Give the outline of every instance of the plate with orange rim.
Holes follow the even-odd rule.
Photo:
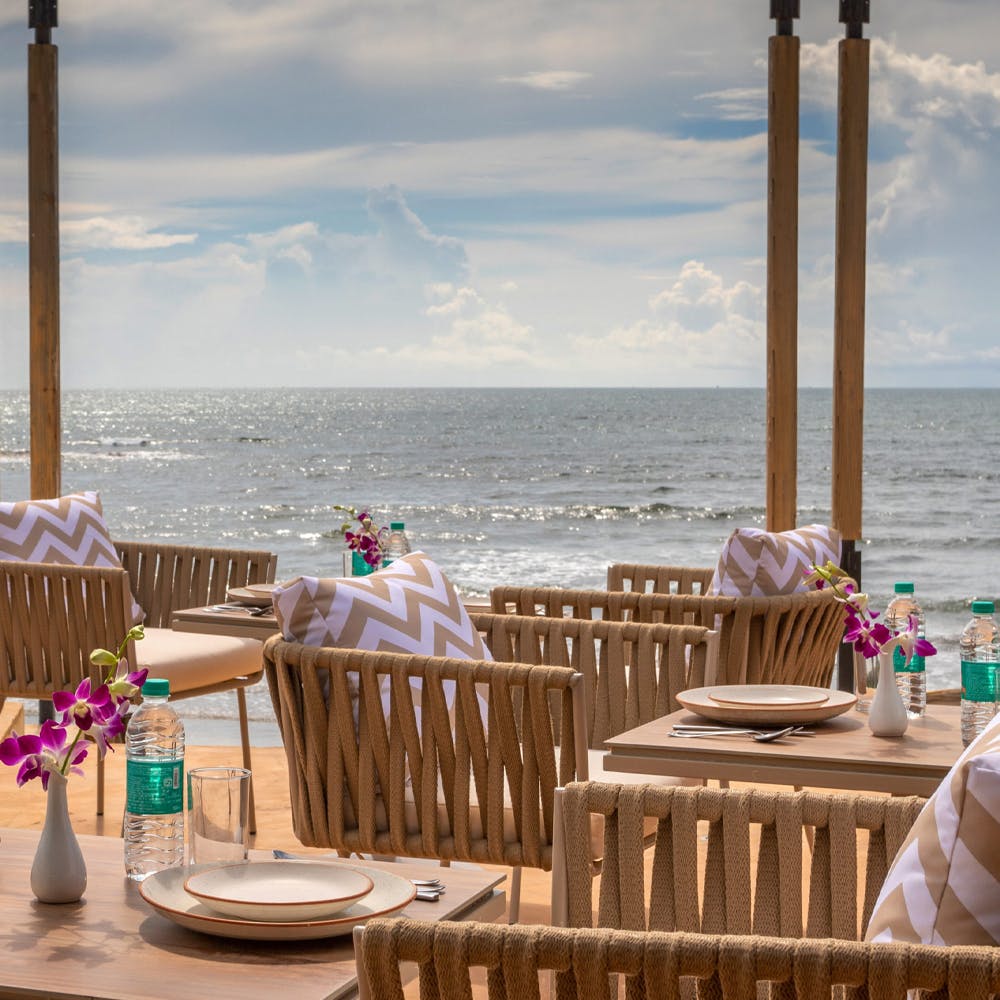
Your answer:
[[[696,714],[713,721],[741,724],[749,723],[781,726],[819,722],[841,715],[853,707],[857,699],[855,694],[837,690],[813,689],[824,691],[825,700],[811,704],[748,704],[730,703],[714,699],[711,694],[724,689],[723,684],[679,692],[676,699],[683,707]]]

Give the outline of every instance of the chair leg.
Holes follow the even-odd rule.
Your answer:
[[[241,687],[236,689],[238,703],[240,732],[242,749],[243,766],[251,772],[248,801],[248,826],[250,835],[256,835],[256,827],[254,785],[251,764],[249,729],[245,689]]]
[[[521,877],[522,871],[521,867],[514,867],[511,874],[509,904],[508,913],[508,923],[513,924],[518,923],[521,885]]]

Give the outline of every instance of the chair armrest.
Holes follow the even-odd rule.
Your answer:
[[[145,624],[152,627],[169,627],[172,612],[183,608],[196,607],[225,601],[228,588],[275,581],[277,555],[267,551],[179,545],[155,542],[114,541],[114,545],[131,581],[133,594],[145,613]]]

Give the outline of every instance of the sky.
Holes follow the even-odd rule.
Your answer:
[[[766,107],[768,0],[185,0],[61,0],[53,39],[59,47],[62,387],[315,386],[761,386],[765,384]],[[869,153],[866,379],[869,386],[1000,386],[998,246],[1000,239],[1000,11],[996,0],[872,0]],[[824,387],[832,383],[838,2],[802,0],[799,280],[799,384]],[[27,0],[10,0],[0,12],[0,389],[28,386],[27,179]]]

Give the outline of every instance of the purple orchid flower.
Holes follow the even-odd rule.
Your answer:
[[[47,719],[42,725],[38,734],[12,735],[0,743],[0,761],[9,766],[20,765],[16,780],[19,787],[37,777],[41,778],[43,789],[47,789],[49,774],[54,771],[82,774],[82,769],[77,766],[86,758],[88,751],[85,741],[77,741],[64,750],[68,733],[63,726]]]
[[[851,605],[847,605],[844,640],[852,645],[867,658],[877,656],[883,645],[892,637],[892,633],[883,623],[876,621],[877,613],[870,613],[866,616],[857,614]]]
[[[64,726],[71,722],[85,733],[94,725],[95,719],[101,724],[116,707],[113,701],[107,684],[102,684],[92,693],[90,678],[84,678],[74,692],[59,691],[53,693],[53,705],[55,710],[64,713],[61,721]]]

